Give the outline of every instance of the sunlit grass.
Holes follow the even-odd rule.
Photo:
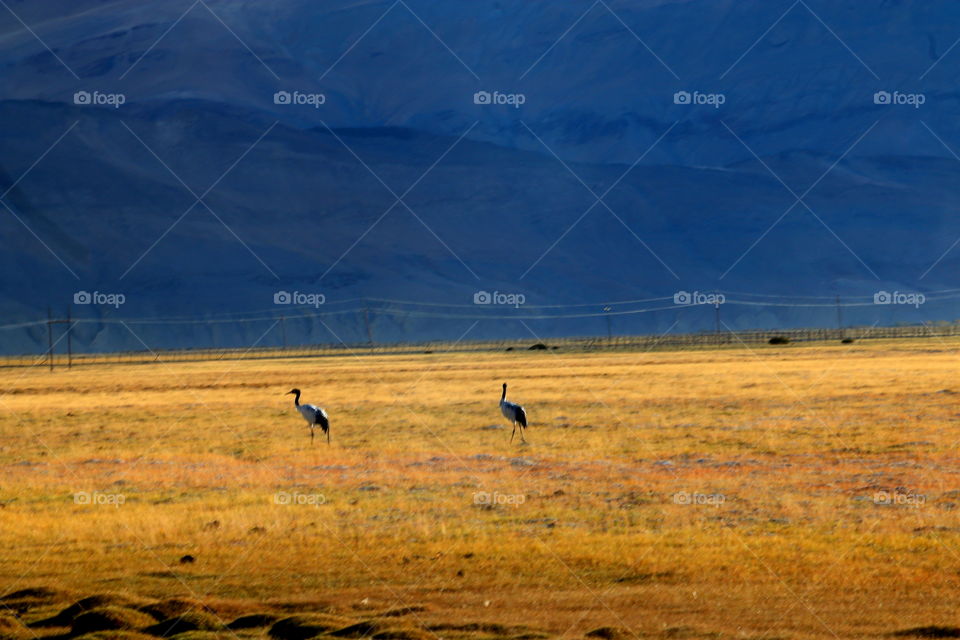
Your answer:
[[[601,625],[627,626],[638,633],[724,634],[744,637],[875,636],[912,625],[960,623],[957,456],[960,385],[956,376],[958,340],[686,352],[437,354],[81,367],[49,373],[43,368],[0,370],[0,590],[55,584],[82,592],[115,591],[264,602],[319,600],[347,609],[366,599],[381,606],[429,603],[429,620],[484,620],[527,624],[574,637]],[[295,386],[331,414],[333,444],[311,443],[286,391]],[[510,382],[510,398],[527,406],[530,446],[512,445],[497,403],[502,381]]]

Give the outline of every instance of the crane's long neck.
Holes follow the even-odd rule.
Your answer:
[[[506,391],[506,385],[503,386],[502,394],[500,402],[502,403],[505,401]]]
[[[296,407],[299,407],[300,405],[299,400],[300,396],[300,392],[299,391],[295,394],[295,398],[294,402]]]

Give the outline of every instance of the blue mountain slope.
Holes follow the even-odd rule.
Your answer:
[[[118,2],[11,2],[0,18],[0,193],[6,192],[0,214],[0,313],[8,324],[41,317],[50,305],[60,314],[78,290],[124,292],[123,308],[89,306],[74,309],[83,318],[199,316],[269,309],[278,290],[317,291],[327,296],[324,311],[355,308],[348,300],[374,297],[469,305],[476,290],[522,292],[531,306],[670,296],[676,290],[719,289],[796,296],[867,296],[882,288],[931,291],[953,287],[960,252],[943,255],[960,235],[956,60],[949,51],[960,10],[944,2],[750,3],[711,0],[604,3],[251,2],[161,3]],[[150,347],[252,343],[270,324],[136,326]],[[378,339],[457,338],[474,320],[380,313],[373,320]],[[833,322],[832,310],[738,307],[724,317],[735,326],[790,326]],[[710,313],[668,310],[620,319],[618,331],[697,330],[713,325]],[[365,340],[361,313],[292,322],[291,338]],[[853,309],[847,317],[864,322],[955,318],[958,310],[946,303],[923,310]],[[81,327],[80,343],[95,348],[142,347],[128,331],[92,324]],[[603,332],[602,317],[529,324],[542,334]],[[36,327],[0,334],[3,351],[33,351],[46,337]],[[518,322],[482,320],[471,335],[530,335]],[[523,106],[474,104],[476,91],[523,94]],[[74,104],[77,91],[124,95],[121,106]],[[875,104],[876,91],[923,94],[923,105]],[[723,94],[723,105],[675,104],[677,91]],[[318,107],[275,103],[277,91],[324,95]]]

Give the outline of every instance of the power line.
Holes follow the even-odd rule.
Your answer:
[[[514,308],[499,305],[455,304],[376,298],[354,298],[331,303],[363,302],[360,306],[329,310],[318,308],[312,312],[301,307],[299,313],[289,313],[294,307],[275,309],[207,315],[202,317],[177,316],[126,318],[111,317],[93,318],[71,317],[70,326],[123,324],[147,326],[152,325],[202,325],[274,322],[281,316],[286,320],[318,318],[349,315],[364,316],[367,325],[371,313],[387,316],[433,319],[494,320],[550,320],[579,319],[636,315],[656,312],[690,310],[713,305],[689,304],[677,304],[635,308],[622,308],[650,302],[660,302],[673,299],[672,296],[601,303],[575,303],[567,305],[520,305]],[[858,302],[856,297],[846,298],[842,303],[837,296],[797,296],[795,301],[751,300],[727,298],[720,304],[727,306],[828,309],[858,308],[878,306],[871,295]],[[960,289],[924,293],[926,302],[960,299]],[[50,318],[0,325],[0,330],[14,330],[49,324]],[[544,309],[572,310],[568,313],[536,313]],[[773,298],[767,294],[741,294],[736,295]],[[372,302],[397,306],[371,306]],[[473,309],[473,313],[461,312],[457,309]],[[578,311],[592,307],[595,311]],[[824,302],[806,302],[820,299]]]

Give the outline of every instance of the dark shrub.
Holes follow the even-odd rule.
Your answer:
[[[932,625],[930,626],[911,628],[895,632],[891,635],[901,637],[908,636],[912,636],[928,638],[953,638],[960,637],[960,628],[945,626]]]
[[[122,594],[112,594],[108,593],[86,597],[72,604],[50,618],[35,622],[30,626],[39,627],[62,627],[71,626],[75,618],[83,612],[102,607],[115,606],[129,608],[137,608],[143,605],[143,600],[136,599]]]
[[[130,631],[140,629],[154,623],[154,619],[147,614],[134,609],[117,606],[105,606],[82,612],[75,617],[72,624],[72,634],[79,635],[100,631],[115,631],[119,630]]]
[[[278,640],[304,640],[342,628],[351,622],[338,616],[318,614],[310,615],[295,615],[277,621],[268,632],[269,636]]]
[[[190,611],[179,616],[170,618],[146,628],[146,632],[152,635],[167,637],[190,631],[215,631],[223,629],[222,623],[215,617],[208,613],[200,611]]]
[[[414,628],[399,628],[397,629],[392,629],[379,632],[373,635],[373,640],[435,640],[435,636],[423,630]]]
[[[198,611],[210,613],[212,610],[202,602],[190,599],[182,598],[171,598],[139,607],[139,610],[150,615],[157,621],[161,621],[177,617],[192,611]]]
[[[595,629],[586,633],[585,636],[589,638],[596,638],[600,640],[621,640],[632,636],[631,632],[627,629],[620,627],[610,627],[609,626]]]
[[[227,628],[233,630],[257,628],[271,626],[281,618],[278,615],[262,613],[260,614],[251,614],[242,616],[236,619],[227,625]]]

